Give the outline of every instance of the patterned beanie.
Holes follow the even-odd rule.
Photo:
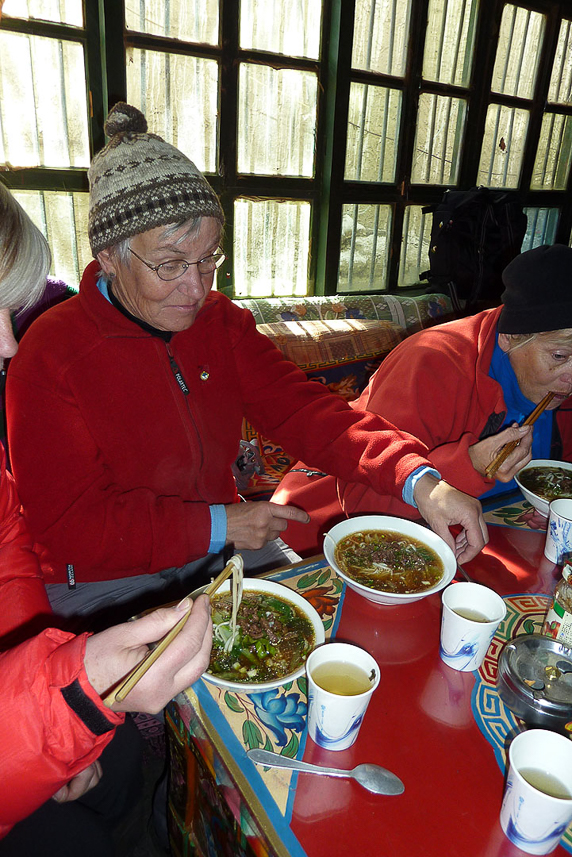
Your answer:
[[[516,256],[503,271],[502,277],[505,288],[501,298],[503,306],[498,323],[499,332],[510,334],[528,334],[572,328],[572,248],[565,245],[556,244],[540,246]]]
[[[182,152],[156,135],[147,132],[147,123],[143,114],[133,106],[120,102],[111,109],[105,124],[105,131],[110,141],[93,159],[88,175],[90,188],[88,234],[93,255],[121,241],[161,225],[176,224],[197,217],[214,217],[223,225],[224,217],[218,197],[199,170]]]

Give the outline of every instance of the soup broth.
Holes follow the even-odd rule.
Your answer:
[[[287,676],[303,664],[315,644],[315,634],[312,624],[297,606],[285,599],[262,592],[245,591],[237,615],[237,635],[231,650],[225,653],[224,644],[230,633],[230,622],[232,610],[232,595],[219,593],[212,598],[212,618],[215,631],[211,656],[208,672],[218,678],[236,682],[263,682]]]
[[[402,594],[410,594],[420,592],[431,588],[443,577],[444,566],[436,552],[417,539],[393,531],[369,530],[351,534],[340,540],[335,551],[335,559],[342,571],[357,582],[377,590]]]
[[[521,471],[518,475],[519,480],[525,488],[548,502],[560,498],[572,498],[572,472],[560,467],[531,467]]]

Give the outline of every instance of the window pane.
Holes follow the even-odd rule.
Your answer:
[[[464,132],[466,109],[466,101],[459,99],[426,93],[421,93],[419,100],[417,124],[411,179],[413,183],[446,184],[454,184],[457,180],[459,158]]]
[[[406,206],[404,217],[398,286],[410,286],[419,283],[419,274],[429,269],[429,252],[433,213],[423,214],[423,206]]]
[[[530,188],[537,189],[566,190],[572,156],[572,117],[555,114],[546,113],[543,118],[542,128]]]
[[[572,20],[562,20],[552,73],[548,97],[548,101],[565,104],[572,104]]]
[[[405,72],[409,35],[409,27],[411,0],[356,0],[352,61],[352,66],[357,69],[393,75],[402,77]]]
[[[88,204],[88,193],[71,193],[48,191],[12,191],[15,197],[47,239],[52,253],[52,267],[49,274],[60,279],[73,288],[78,289],[81,276],[85,267],[93,260],[87,236]]]
[[[218,61],[189,56],[127,48],[127,91],[128,101],[142,110],[146,117],[151,131],[158,134],[185,153],[202,171],[215,172],[217,167],[218,91]]]
[[[477,183],[488,187],[511,188],[518,188],[529,119],[529,112],[521,109],[513,109],[492,103],[488,109]]]
[[[241,64],[239,80],[238,161],[238,172],[243,173],[312,177],[314,173],[314,161],[317,97],[317,78],[314,73],[289,69],[279,69],[249,64]]]
[[[423,78],[430,80],[467,87],[470,82],[478,4],[476,0],[430,0],[423,67]]]
[[[320,47],[321,10],[322,4],[321,0],[299,0],[295,3],[290,0],[273,0],[270,15],[267,0],[240,0],[240,46],[244,49],[254,49],[292,56],[318,59]]]
[[[560,213],[558,208],[525,208],[524,211],[528,218],[527,229],[521,250],[523,252],[545,244],[552,245],[554,241]]]
[[[378,182],[393,182],[395,178],[395,170],[402,101],[401,91],[374,86],[352,83],[350,90],[345,175],[346,180]]]
[[[508,4],[504,7],[491,88],[494,92],[526,98],[532,98],[536,81],[538,64],[542,46],[545,24],[545,17],[539,13]]]
[[[41,20],[81,27],[84,25],[82,0],[5,0],[3,11],[7,16],[29,20]]]
[[[235,291],[236,297],[258,296],[306,295],[308,288],[308,269],[310,245],[310,225],[311,203],[299,201],[257,201],[237,198],[234,205],[234,257]]]
[[[89,165],[86,88],[83,47],[78,43],[0,31],[0,162],[14,166],[85,167]]]
[[[126,29],[198,43],[219,44],[219,0],[126,0],[125,9],[125,23]]]
[[[389,257],[389,245],[392,215],[391,207],[387,205],[355,204],[345,204],[342,213],[342,229],[337,292],[385,290],[387,286],[387,265]]]

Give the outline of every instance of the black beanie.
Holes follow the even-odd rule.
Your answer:
[[[534,333],[572,328],[572,248],[561,244],[551,246],[543,245],[521,254],[511,261],[503,272],[502,277],[505,289],[501,297],[503,305],[498,324],[498,331],[506,334]]]

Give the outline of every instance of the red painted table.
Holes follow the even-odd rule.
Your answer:
[[[374,693],[356,743],[349,750],[336,753],[316,747],[304,731],[305,680],[281,691],[255,695],[226,695],[200,681],[170,706],[173,783],[171,806],[171,829],[174,854],[226,855],[291,855],[295,857],[358,854],[391,857],[517,857],[524,854],[503,835],[498,819],[503,790],[504,750],[508,734],[520,727],[495,692],[496,660],[504,641],[515,634],[536,631],[560,571],[543,558],[544,533],[528,529],[512,506],[490,514],[490,542],[485,551],[463,569],[467,575],[507,596],[508,613],[480,671],[466,674],[449,669],[439,660],[440,596],[431,596],[411,605],[390,608],[372,604],[343,587],[322,558],[271,576],[304,591],[321,611],[328,632],[337,639],[353,642],[367,649],[378,661],[382,674],[379,689]],[[247,746],[263,746],[316,763],[350,768],[361,762],[375,762],[395,772],[405,783],[405,793],[397,798],[372,795],[350,780],[266,772],[250,763],[245,753]],[[568,833],[554,855],[572,854],[572,836]]]

